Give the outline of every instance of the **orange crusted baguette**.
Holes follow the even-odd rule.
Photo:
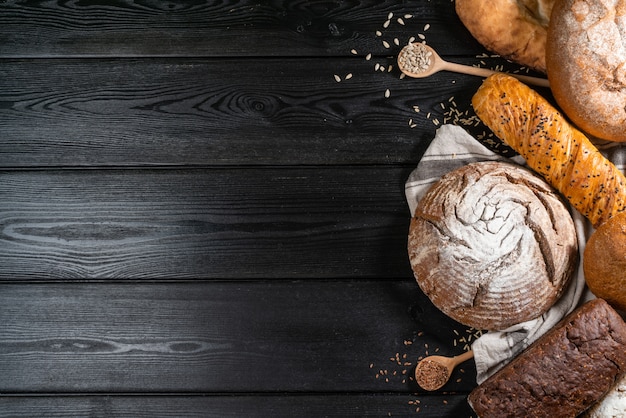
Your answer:
[[[575,128],[546,100],[539,94],[516,79],[506,74],[494,74],[485,80],[472,99],[472,104],[478,117],[501,139],[523,157],[529,166],[542,176],[568,199],[570,203],[597,227],[616,214],[626,210],[626,177],[607,159],[603,156],[584,134]]]

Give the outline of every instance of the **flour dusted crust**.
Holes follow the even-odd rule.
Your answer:
[[[462,22],[472,35],[477,40],[487,49],[513,61],[541,72],[546,72],[545,54],[547,30],[554,0],[456,0],[455,6],[457,14]]]
[[[418,284],[434,304],[447,315],[461,323],[478,329],[499,330],[538,317],[554,304],[571,278],[577,259],[577,240],[572,219],[561,199],[543,179],[523,167],[503,162],[482,162],[467,165],[443,176],[419,202],[411,223],[408,241],[409,258]]]
[[[607,140],[622,142],[626,141],[626,0],[556,0],[552,15],[553,19],[549,27],[546,48],[546,58],[547,72],[554,97],[567,116],[582,130],[596,137]]]

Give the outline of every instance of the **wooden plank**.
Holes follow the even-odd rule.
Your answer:
[[[341,167],[240,168],[171,170],[84,170],[4,171],[0,175],[0,280],[142,279],[146,280],[201,279],[380,277],[411,277],[405,245],[410,215],[404,197],[404,184],[411,167],[345,166]]]
[[[0,2],[0,57],[137,56],[348,56],[352,48],[379,54],[386,52],[375,32],[379,29],[390,43],[396,37],[403,39],[420,34],[439,41],[439,47],[449,54],[476,54],[483,50],[461,24],[450,0],[414,1],[370,0],[355,2],[266,1],[262,2],[245,0],[226,2],[198,1],[162,2],[106,1],[84,2]],[[395,13],[388,27],[383,27],[389,13]],[[397,22],[398,16],[403,18],[403,25]],[[413,18],[404,18],[404,14],[411,14]],[[430,24],[430,29],[424,30],[426,24]]]
[[[453,341],[466,330],[433,308],[414,280],[356,280],[218,282],[163,284],[120,283],[10,284],[0,286],[0,393],[173,393],[177,392],[210,393],[355,393],[376,392],[425,394],[409,377],[417,360],[428,353],[459,354],[463,349]],[[454,393],[465,394],[475,386],[475,369],[472,361],[455,372],[449,384],[436,394]]]
[[[97,417],[141,418],[146,417],[152,418],[165,417],[190,418],[232,417],[265,418],[269,416],[276,418],[311,417],[392,417],[416,415],[421,418],[446,418],[473,417],[472,411],[467,404],[465,395],[442,395],[434,396],[422,395],[418,396],[403,394],[306,394],[300,395],[274,394],[187,396],[89,396],[69,397],[65,396],[19,397],[0,398],[0,417],[8,417],[61,416],[65,418],[90,416]]]
[[[478,78],[443,72],[425,80],[400,79],[396,68],[390,72],[375,71],[375,64],[392,65],[394,56],[374,61],[357,58],[324,60],[312,59],[237,59],[65,60],[7,60],[0,67],[0,168],[30,167],[134,166],[151,165],[180,166],[290,164],[414,164],[423,153],[439,125],[457,119],[456,112],[472,114],[471,97],[482,81]],[[334,75],[344,80],[336,83]],[[388,88],[391,97],[384,97]]]

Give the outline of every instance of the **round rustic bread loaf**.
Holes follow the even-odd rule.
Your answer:
[[[626,141],[626,0],[557,0],[554,5],[551,22],[549,27],[546,48],[546,58],[547,72],[553,94],[557,102],[567,116],[582,130],[589,134],[602,139],[621,142]]]
[[[560,296],[571,277],[578,259],[577,239],[572,218],[560,197],[543,179],[521,166],[503,162],[481,162],[467,165],[448,173],[435,183],[418,203],[409,231],[408,250],[411,265],[420,288],[440,310],[460,323],[479,329],[501,330],[518,323],[536,318],[549,309]]]
[[[587,242],[583,257],[583,268],[588,288],[598,297],[604,299],[616,309],[626,311],[626,211],[614,216],[599,227],[591,236]]]
[[[457,14],[464,25],[472,35],[478,41],[487,49],[513,61],[541,72],[546,72],[545,52],[547,32],[552,8],[554,0],[496,0],[492,1],[478,0],[456,0],[455,5]]]

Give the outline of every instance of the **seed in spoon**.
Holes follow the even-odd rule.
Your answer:
[[[415,374],[416,379],[419,386],[428,391],[433,391],[440,388],[448,381],[450,372],[446,366],[438,362],[428,359],[423,359],[417,366]]]
[[[426,71],[431,67],[431,58],[432,52],[429,51],[423,43],[410,43],[402,49],[398,62],[407,71],[416,74]]]

